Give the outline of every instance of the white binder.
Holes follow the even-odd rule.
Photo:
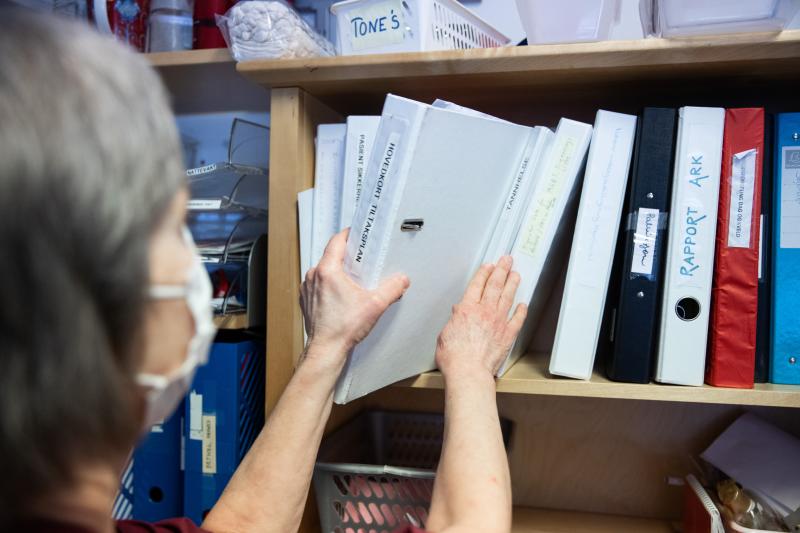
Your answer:
[[[637,121],[635,116],[601,110],[597,113],[586,166],[564,289],[549,369],[551,374],[583,379],[591,378],[602,319],[628,178]]]
[[[375,287],[383,277],[403,272],[411,279],[411,286],[402,299],[387,311],[367,338],[354,350],[337,385],[335,402],[345,403],[396,381],[433,369],[436,339],[481,261],[501,208],[528,140],[530,128],[437,108],[395,96],[388,95],[367,171],[365,191],[354,218],[345,265],[351,276],[363,286]]]
[[[343,168],[344,160],[344,146],[346,131],[346,124],[324,124],[318,126],[316,142],[315,177],[315,184],[313,198],[313,208],[311,265],[316,265],[322,257],[324,250],[332,236],[339,231],[341,204]]]
[[[313,216],[313,202],[314,188],[298,192],[298,229],[300,260],[300,280],[302,284],[307,272],[311,266],[311,248]]]
[[[519,303],[529,304],[528,315],[519,336],[498,373],[501,377],[524,352],[530,342],[540,315],[553,286],[560,272],[568,247],[568,239],[573,227],[577,193],[592,132],[592,126],[568,119],[561,118],[550,149],[537,168],[533,191],[511,253],[514,260],[514,268],[522,277],[515,301],[515,306]]]
[[[341,208],[339,229],[342,230],[351,225],[354,213],[362,192],[364,174],[369,158],[370,152],[380,120],[380,116],[348,116],[347,121],[347,128],[345,146]]]
[[[517,169],[513,183],[508,192],[484,258],[483,263],[496,263],[502,256],[510,254],[524,216],[526,207],[529,205],[537,176],[536,169],[539,164],[546,156],[554,138],[554,133],[545,127],[537,126],[531,130],[524,154]]]
[[[699,386],[703,384],[706,352],[714,256],[725,109],[720,108],[685,107],[680,109],[669,228],[656,376],[658,382]]]

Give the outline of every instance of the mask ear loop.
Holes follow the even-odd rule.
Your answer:
[[[151,299],[181,299],[185,298],[188,292],[186,285],[150,285],[148,292]]]

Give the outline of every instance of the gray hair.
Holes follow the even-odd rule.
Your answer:
[[[0,524],[14,516],[2,516],[4,510],[19,510],[50,493],[69,486],[79,466],[116,457],[137,438],[140,409],[132,379],[138,364],[148,280],[148,244],[152,232],[185,179],[178,136],[162,83],[143,57],[77,23],[13,9],[0,9],[3,30],[0,34],[0,251],[0,456]]]

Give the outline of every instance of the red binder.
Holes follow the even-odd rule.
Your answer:
[[[764,111],[761,107],[726,110],[719,202],[709,338],[709,351],[705,382],[715,386],[745,388],[753,388],[757,315],[761,193],[764,140]]]

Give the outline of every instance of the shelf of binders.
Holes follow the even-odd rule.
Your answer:
[[[586,381],[553,376],[547,372],[551,354],[531,352],[525,355],[502,377],[497,380],[497,392],[532,395],[538,395],[643,400],[719,404],[786,407],[800,408],[800,387],[791,385],[780,385],[765,383],[756,383],[753,389],[741,389],[704,386],[698,387],[671,385],[653,383],[647,384],[619,383],[609,380],[602,371],[595,370],[590,380]],[[428,372],[417,377],[399,382],[396,386],[402,387],[440,389],[445,386],[440,372]]]
[[[232,121],[228,144],[227,156],[224,161],[207,164],[187,170],[190,193],[187,220],[212,281],[214,296],[212,300],[218,328],[235,329],[264,326],[267,216],[268,164],[268,144],[269,128],[238,118]],[[183,142],[186,159],[194,164],[196,158],[191,139],[184,137]]]

